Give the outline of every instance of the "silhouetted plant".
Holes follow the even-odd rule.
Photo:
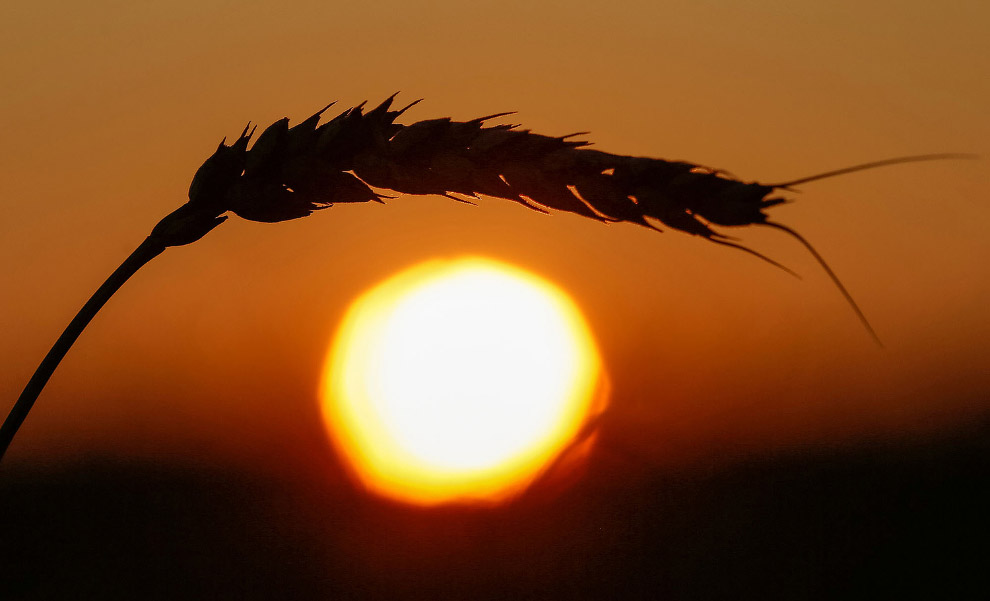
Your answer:
[[[196,172],[189,189],[189,201],[161,220],[149,235],[83,306],[38,367],[0,429],[0,459],[59,362],[94,315],[131,275],[167,248],[195,242],[226,220],[228,211],[251,221],[276,222],[304,217],[337,203],[380,201],[389,197],[374,191],[382,188],[402,194],[437,194],[467,203],[481,195],[507,199],[539,212],[565,211],[607,223],[630,222],[659,231],[661,225],[750,253],[786,271],[794,273],[762,254],[731,241],[712,226],[763,225],[783,230],[806,246],[827,272],[874,339],[880,341],[847,290],[811,245],[794,230],[769,220],[766,210],[787,201],[774,193],[800,183],[882,165],[966,156],[945,154],[905,157],[865,164],[778,184],[745,183],[728,177],[722,172],[690,163],[619,155],[584,148],[589,143],[572,139],[580,134],[552,137],[535,134],[516,125],[485,125],[488,121],[513,114],[500,113],[460,123],[443,117],[402,126],[394,121],[418,101],[398,110],[390,110],[394,96],[366,113],[361,105],[346,110],[321,125],[321,117],[330,105],[292,128],[285,117],[266,128],[248,149],[254,131],[249,125],[230,146],[225,139]]]

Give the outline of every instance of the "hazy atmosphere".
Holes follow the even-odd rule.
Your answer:
[[[990,241],[985,232],[990,216],[990,9],[982,2],[712,2],[240,3],[215,1],[148,3],[6,2],[0,10],[0,332],[0,407],[6,412],[55,338],[91,293],[164,216],[185,201],[192,175],[225,136],[232,141],[249,121],[265,126],[285,116],[298,123],[335,99],[340,110],[367,100],[373,106],[397,90],[399,106],[424,97],[399,123],[449,116],[459,121],[510,110],[507,121],[552,137],[583,131],[598,151],[696,162],[746,181],[779,182],[880,158],[943,152],[976,153],[983,158],[898,165],[800,185],[771,215],[808,238],[842,279],[885,345],[876,346],[820,266],[797,241],[767,227],[728,228],[726,232],[801,274],[800,281],[749,255],[681,233],[534,212],[502,199],[482,198],[475,207],[438,196],[404,196],[378,203],[341,204],[304,219],[268,225],[232,218],[196,244],[169,249],[130,280],[94,320],[58,369],[0,466],[0,521],[13,535],[0,544],[0,585],[20,598],[409,598],[600,597],[625,585],[633,598],[824,598],[865,570],[876,590],[908,572],[932,591],[964,590],[974,577],[961,553],[950,562],[930,550],[974,532],[988,497],[987,425],[990,414]],[[486,257],[528,270],[567,292],[584,314],[608,376],[610,400],[585,467],[513,504],[491,509],[414,511],[373,498],[349,480],[325,433],[317,397],[324,361],[348,305],[370,287],[418,262],[468,255]]]

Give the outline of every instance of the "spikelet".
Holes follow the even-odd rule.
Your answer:
[[[414,195],[435,194],[461,200],[487,196],[503,198],[544,213],[550,210],[572,213],[603,222],[629,222],[656,229],[661,225],[710,239],[723,238],[707,224],[742,225],[765,222],[764,209],[784,201],[767,197],[775,187],[742,183],[694,164],[612,154],[584,148],[589,144],[569,136],[548,137],[511,125],[486,125],[491,120],[511,113],[500,113],[460,123],[444,117],[401,126],[394,121],[410,107],[390,111],[393,96],[366,113],[362,105],[348,109],[321,125],[320,118],[329,106],[291,128],[287,119],[281,119],[264,130],[249,150],[249,128],[231,145],[222,144],[197,172],[190,189],[190,204],[219,215],[228,210],[247,220],[273,222],[299,218],[337,203],[380,201],[385,197],[374,189]]]

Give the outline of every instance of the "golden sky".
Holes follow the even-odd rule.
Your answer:
[[[284,116],[300,121],[333,99],[345,107],[402,90],[399,102],[425,98],[402,122],[447,116],[462,119],[515,109],[513,120],[548,136],[587,130],[596,147],[609,152],[686,160],[727,170],[744,180],[779,181],[874,159],[933,152],[990,153],[990,9],[985,2],[706,2],[285,2],[14,2],[0,7],[0,365],[0,398],[5,413],[47,349],[84,300],[165,214],[184,202],[190,178],[221,138],[236,136],[249,119],[264,126]],[[795,203],[774,209],[774,217],[806,235],[832,264],[887,345],[878,350],[822,271],[797,243],[772,230],[730,232],[806,276],[800,282],[746,255],[687,236],[560,215],[546,217],[501,200],[485,199],[478,208],[434,197],[402,197],[384,205],[339,206],[305,220],[269,225],[233,219],[193,246],[171,249],[129,281],[80,338],[41,397],[7,457],[13,463],[101,454],[258,464],[304,458],[323,437],[315,397],[323,355],[348,303],[376,281],[435,256],[478,254],[517,264],[555,282],[576,298],[598,338],[614,389],[610,426],[657,460],[905,432],[954,424],[989,409],[990,241],[990,170],[985,159],[899,166],[807,184]]]

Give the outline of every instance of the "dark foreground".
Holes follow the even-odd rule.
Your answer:
[[[368,499],[333,478],[264,478],[244,473],[162,465],[91,462],[56,469],[0,469],[0,599],[41,599],[518,599],[714,599],[987,598],[990,593],[990,423],[986,422],[950,433],[911,442],[880,441],[843,449],[805,451],[737,462],[726,468],[619,476],[613,459],[596,455],[584,480],[556,496],[534,495],[503,509],[411,510]]]

